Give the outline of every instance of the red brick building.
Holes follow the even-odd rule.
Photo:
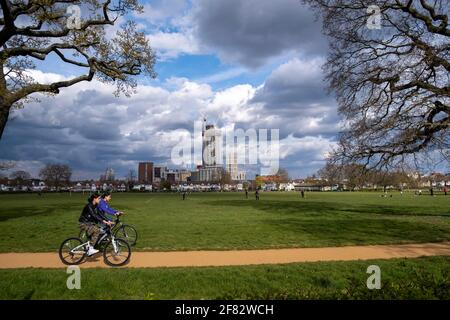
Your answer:
[[[139,183],[146,184],[152,184],[153,182],[153,162],[140,162],[138,168],[138,179]]]

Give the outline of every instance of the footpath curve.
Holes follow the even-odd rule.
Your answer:
[[[211,251],[184,251],[162,252],[133,252],[130,261],[124,268],[188,267],[227,266],[269,264],[280,264],[325,261],[341,261],[404,258],[414,258],[424,256],[450,256],[450,242],[443,242],[439,243],[432,243],[388,245],[354,246],[316,248],[299,248],[255,250]],[[66,266],[61,262],[57,253],[0,253],[0,269],[21,268],[65,268]],[[103,261],[102,255],[97,255],[86,259],[79,267],[86,268],[101,268],[108,267]]]

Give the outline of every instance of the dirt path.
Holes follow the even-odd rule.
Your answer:
[[[302,262],[327,261],[340,261],[399,258],[411,258],[423,256],[434,256],[441,255],[450,256],[450,242],[431,243],[396,245],[356,246],[317,248],[304,248],[257,250],[217,251],[189,251],[167,252],[133,252],[129,264],[125,267],[132,268],[181,267],[222,266],[266,264],[278,264]],[[0,253],[0,269],[13,268],[62,268],[66,266],[61,263],[57,253]],[[101,255],[93,258],[89,258],[79,266],[86,268],[107,267],[104,263]]]

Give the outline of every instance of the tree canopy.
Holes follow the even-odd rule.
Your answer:
[[[10,174],[10,178],[14,180],[18,180],[22,181],[31,179],[31,175],[29,172],[21,170],[17,170],[19,171],[14,171],[14,172]]]
[[[345,127],[340,136],[339,146],[332,155],[334,159],[350,163],[357,162],[373,168],[396,165],[402,162],[410,162],[425,154],[430,154],[434,157],[447,157],[450,144],[450,34],[449,23],[450,1],[443,0],[303,0],[313,7],[322,19],[324,32],[330,39],[330,52],[325,66],[326,76],[330,90],[336,97]],[[372,24],[375,18],[380,22],[378,27]]]
[[[72,169],[68,166],[63,164],[48,164],[41,169],[39,174],[40,178],[44,180],[47,185],[51,187],[55,187],[57,189],[62,186],[67,185],[70,181],[72,173]]]
[[[61,88],[72,86],[83,81],[90,81],[95,78],[104,82],[115,83],[117,87],[116,94],[123,93],[130,95],[137,84],[133,77],[141,74],[154,77],[155,56],[144,33],[138,30],[136,23],[126,19],[134,13],[142,13],[142,7],[137,0],[0,0],[1,9],[0,24],[0,139],[3,133],[11,108],[20,107],[26,102],[34,97],[33,93],[58,94]],[[60,64],[69,64],[80,70],[80,74],[74,77],[51,83],[39,83],[30,73],[36,66],[36,61],[44,61],[49,58],[58,59]]]

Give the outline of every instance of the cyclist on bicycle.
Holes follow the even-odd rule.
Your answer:
[[[116,216],[122,214],[123,214],[123,212],[116,210],[109,206],[108,202],[111,200],[111,194],[108,192],[104,192],[99,200],[98,209],[103,215],[105,217],[110,221],[114,220],[113,219],[112,216]]]
[[[100,194],[94,194],[89,197],[88,202],[85,206],[79,218],[79,224],[81,229],[86,231],[87,234],[90,239],[88,243],[89,248],[88,249],[87,255],[90,256],[98,252],[100,252],[93,247],[96,243],[101,232],[101,230],[98,224],[112,225],[112,222],[105,219],[97,210],[97,206],[100,200]]]

